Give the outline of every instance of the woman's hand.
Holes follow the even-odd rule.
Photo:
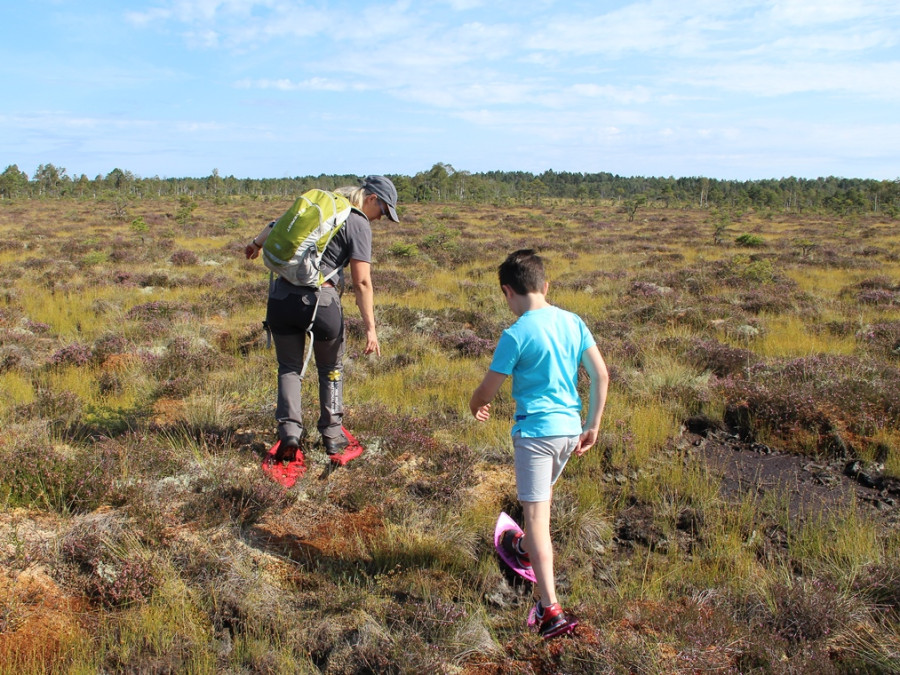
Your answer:
[[[366,354],[374,353],[378,356],[381,355],[379,342],[376,331],[373,328],[371,331],[367,331],[366,340],[366,346],[364,352]]]
[[[258,257],[261,250],[261,247],[257,245],[255,239],[245,247],[245,255],[247,259],[254,259]]]

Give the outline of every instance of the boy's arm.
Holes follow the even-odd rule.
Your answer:
[[[470,409],[474,417],[480,421],[486,421],[489,417],[490,403],[497,393],[505,380],[507,376],[492,370],[488,370],[481,383],[474,391],[470,400]]]
[[[609,377],[607,368],[598,348],[594,345],[583,352],[581,362],[590,377],[590,398],[588,414],[578,446],[575,451],[576,455],[580,456],[593,446],[597,439],[601,420],[605,405],[607,396]]]

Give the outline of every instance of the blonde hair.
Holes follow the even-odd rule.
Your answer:
[[[363,206],[363,202],[368,193],[362,186],[344,186],[334,190],[334,192],[347,198],[354,207],[361,210]]]

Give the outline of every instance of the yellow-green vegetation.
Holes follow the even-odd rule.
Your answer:
[[[0,204],[0,673],[87,672],[573,672],[891,672],[900,668],[900,407],[900,264],[895,223],[858,215],[853,223],[815,213],[664,209],[650,202],[629,214],[624,203],[556,200],[503,206],[404,204],[402,224],[374,223],[373,277],[381,356],[363,355],[363,330],[352,291],[346,291],[345,423],[367,446],[362,458],[335,470],[316,447],[317,383],[309,375],[303,385],[307,473],[288,491],[266,478],[258,464],[274,437],[276,363],[262,329],[269,272],[243,256],[245,242],[292,201],[222,197],[210,201],[184,197],[108,204],[72,199]],[[524,627],[533,588],[509,574],[492,551],[493,524],[501,508],[521,521],[512,466],[510,382],[502,386],[487,423],[473,421],[467,401],[486,371],[499,333],[514,321],[498,287],[496,269],[508,251],[536,247],[547,259],[551,302],[584,317],[611,369],[610,395],[598,442],[585,456],[572,458],[555,489],[552,522],[560,598],[582,618],[576,638],[550,650]]]

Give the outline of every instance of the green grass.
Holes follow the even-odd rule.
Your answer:
[[[584,210],[569,202],[503,209],[501,227],[495,207],[408,205],[408,224],[375,229],[373,277],[382,356],[365,356],[352,292],[343,296],[348,331],[344,420],[368,447],[362,460],[329,474],[321,449],[307,448],[308,474],[287,492],[259,472],[260,454],[272,443],[276,379],[274,353],[263,346],[266,269],[241,257],[239,246],[254,228],[224,228],[221,223],[264,223],[286,205],[262,201],[198,203],[186,231],[160,217],[179,205],[148,200],[134,203],[121,223],[98,216],[91,202],[28,203],[35,226],[27,251],[0,248],[0,270],[8,287],[0,297],[0,503],[9,513],[0,518],[0,569],[13,581],[34,563],[68,580],[58,593],[85,601],[89,610],[52,661],[35,652],[5,657],[3,621],[18,626],[26,606],[0,600],[0,672],[467,672],[595,672],[598,662],[617,672],[811,672],[823,663],[841,672],[889,672],[897,659],[896,566],[900,542],[896,527],[863,501],[797,520],[784,493],[728,495],[682,434],[682,421],[700,412],[721,423],[731,400],[724,380],[759,386],[750,419],[756,440],[821,457],[819,415],[848,436],[859,459],[885,464],[885,476],[900,476],[900,425],[888,402],[895,357],[857,334],[864,327],[900,321],[897,302],[858,302],[860,283],[895,288],[900,281],[893,224],[870,224],[865,256],[841,223],[811,214],[768,218],[749,212],[733,223],[725,245],[714,245],[709,211],[642,209],[631,224],[613,201],[592,206],[587,227]],[[570,462],[555,490],[553,521],[560,595],[584,620],[579,638],[549,649],[523,628],[533,589],[506,582],[492,550],[491,531],[500,508],[517,514],[509,431],[514,405],[506,382],[486,424],[473,420],[467,401],[489,366],[491,345],[514,319],[497,287],[496,269],[509,249],[535,246],[548,257],[551,302],[582,315],[595,332],[613,374],[598,446]],[[859,424],[827,396],[830,388],[788,382],[782,370],[798,358],[863,401],[874,422]],[[693,349],[709,345],[743,348],[775,374],[763,378],[738,366],[726,377],[697,366]],[[155,583],[152,594],[118,605],[105,570],[128,561],[146,563]],[[309,375],[303,384],[304,422],[315,441],[317,383]],[[64,544],[75,541],[108,557],[73,561]],[[0,214],[0,241],[22,238],[20,223]],[[800,262],[790,244],[801,234],[820,246]],[[137,241],[131,223],[141,217],[147,228],[132,253],[107,241]],[[744,231],[762,238],[764,246],[739,249],[731,241]],[[72,227],[40,234],[61,207]],[[770,421],[782,412],[798,426],[787,435]],[[35,590],[28,611],[60,600]],[[647,540],[625,536],[629,517],[646,530]],[[197,253],[198,264],[173,264],[179,250]],[[65,276],[41,266],[52,250]],[[482,352],[459,353],[461,335]],[[865,373],[867,379],[868,389],[846,386]],[[87,363],[63,362],[66,348]]]

